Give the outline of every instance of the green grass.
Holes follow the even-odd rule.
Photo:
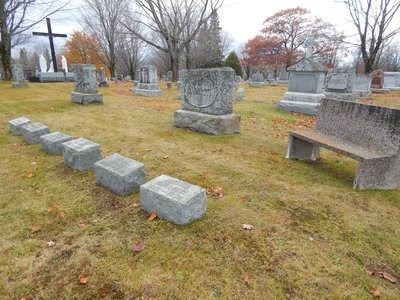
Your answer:
[[[274,103],[281,98],[286,89],[282,86],[257,88],[245,87],[245,101],[235,103],[234,111],[242,116],[241,134],[228,136],[210,136],[173,127],[173,112],[180,108],[177,89],[163,89],[164,96],[156,98],[138,97],[128,91],[130,84],[111,84],[111,88],[99,90],[104,96],[104,105],[79,106],[69,103],[72,83],[30,84],[28,89],[13,89],[10,83],[0,83],[0,299],[19,299],[30,296],[36,299],[321,299],[369,299],[371,288],[378,288],[384,299],[399,299],[400,285],[367,274],[366,269],[375,269],[400,275],[400,191],[354,191],[351,186],[358,163],[323,149],[321,162],[309,163],[286,160],[287,131],[311,125],[314,119],[276,110]],[[52,157],[40,151],[38,145],[28,145],[8,132],[7,121],[22,116],[48,125],[52,131],[61,131],[76,137],[84,137],[101,144],[103,157],[116,152],[145,163],[148,180],[166,174],[206,188],[221,187],[225,193],[222,199],[207,198],[207,214],[204,218],[187,226],[176,226],[161,220],[147,221],[148,216],[138,208],[139,194],[120,198],[95,183],[94,172],[77,172],[64,165],[61,157]],[[399,92],[374,96],[368,103],[399,107]],[[132,254],[132,248],[139,240],[145,247],[143,252]],[[89,276],[88,284],[80,284],[79,276]],[[253,231],[244,231],[241,224],[254,225]],[[35,224],[43,228],[34,234],[31,229]],[[57,243],[52,248],[46,244],[50,241]],[[60,208],[52,212],[48,210],[55,205]]]

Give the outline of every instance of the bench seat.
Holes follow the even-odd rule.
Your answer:
[[[384,152],[377,149],[371,148],[366,148],[359,145],[349,143],[341,140],[335,137],[330,136],[322,133],[315,130],[305,130],[303,131],[296,131],[290,132],[290,135],[327,149],[359,161],[369,160],[373,159],[388,158],[393,156],[397,153]]]

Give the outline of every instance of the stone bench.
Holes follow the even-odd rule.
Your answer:
[[[290,132],[288,145],[287,158],[313,161],[318,159],[322,147],[359,161],[359,165],[353,185],[354,189],[396,189],[400,187],[400,110],[328,99],[322,99],[316,127],[311,130]]]
[[[202,188],[179,180],[165,175],[161,175],[145,184],[140,187],[140,204],[143,210],[149,213],[156,213],[158,217],[178,225],[188,224],[204,216],[206,209],[206,191]]]
[[[32,124],[28,124],[21,127],[21,131],[23,139],[29,144],[36,144],[40,142],[40,137],[43,135],[50,133],[50,132],[49,128],[45,125],[40,123],[30,123]]]
[[[112,155],[96,162],[94,166],[96,177],[96,182],[110,190],[114,193],[121,196],[126,196],[134,192],[138,192],[141,185],[145,183],[145,171],[144,164],[117,154],[112,154]]]
[[[10,132],[11,132],[15,135],[20,135],[22,134],[21,130],[22,126],[24,126],[30,124],[31,124],[31,120],[25,117],[21,117],[9,121],[8,123]]]
[[[72,137],[63,133],[58,132],[55,132],[47,134],[41,136],[40,138],[41,150],[51,155],[62,155],[62,151],[61,144],[68,141],[72,140]]]
[[[85,171],[93,168],[94,163],[101,159],[100,150],[100,145],[98,144],[83,138],[78,138],[61,144],[61,147],[63,154],[64,163],[69,166],[80,171]]]

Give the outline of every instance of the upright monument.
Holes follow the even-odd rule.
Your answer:
[[[136,94],[138,95],[145,96],[160,96],[163,94],[159,87],[156,67],[151,65],[147,65],[140,68],[139,73],[139,82],[136,89],[129,89],[132,91]]]
[[[74,66],[75,82],[75,90],[71,94],[71,102],[85,105],[92,103],[96,103],[103,104],[103,95],[99,94],[97,89],[96,70],[95,66],[91,64],[78,64]]]

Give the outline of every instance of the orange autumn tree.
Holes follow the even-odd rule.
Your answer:
[[[343,34],[338,33],[332,24],[323,21],[323,20],[312,15],[310,11],[304,8],[298,7],[279,11],[275,14],[267,18],[264,22],[264,26],[261,31],[261,34],[250,40],[246,43],[243,53],[247,63],[257,68],[261,66],[269,66],[275,68],[279,66],[286,67],[298,62],[303,56],[303,45],[306,39],[312,39],[316,41],[318,47],[315,51],[323,61],[330,65],[335,62],[337,52],[340,50],[340,46],[343,42]]]
[[[105,57],[101,49],[99,44],[96,39],[88,35],[83,32],[75,31],[70,38],[66,43],[64,47],[64,54],[67,60],[70,65],[75,64],[94,64],[97,69],[104,67],[106,71],[106,75],[109,77],[110,73],[104,62]]]

